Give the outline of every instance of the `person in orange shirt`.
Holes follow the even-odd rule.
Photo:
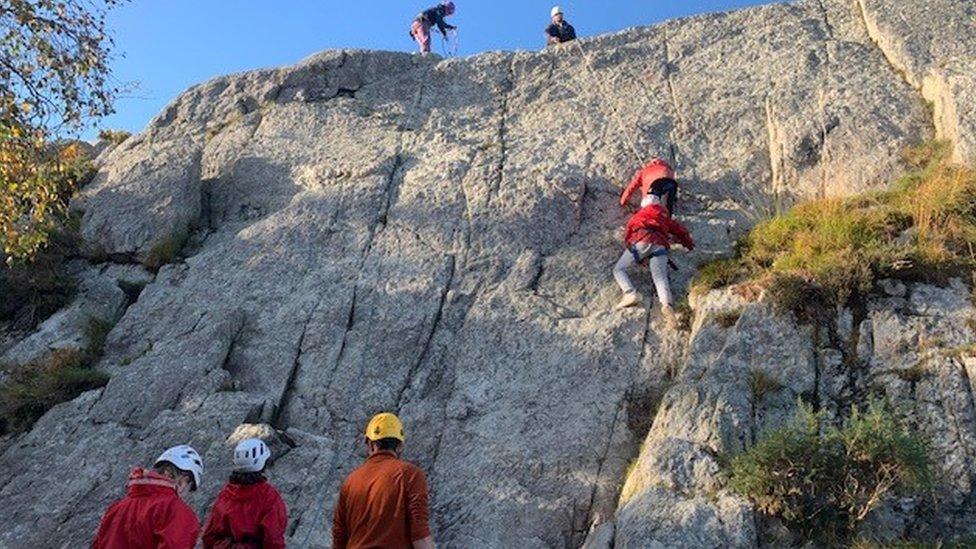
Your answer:
[[[428,523],[428,489],[425,475],[418,467],[400,459],[405,437],[403,426],[398,417],[391,413],[380,413],[373,417],[365,430],[365,440],[369,454],[365,463],[350,474],[342,485],[333,517],[333,549],[394,548],[433,549],[434,544]]]

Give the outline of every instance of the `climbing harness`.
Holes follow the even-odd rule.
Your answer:
[[[640,265],[644,265],[648,260],[655,257],[666,256],[668,255],[668,250],[663,247],[648,254],[644,255],[641,254],[635,245],[628,246],[628,250],[632,255],[635,262]]]
[[[444,57],[457,57],[459,48],[459,32],[457,28],[449,29],[447,36],[443,35],[441,37],[441,44]]]

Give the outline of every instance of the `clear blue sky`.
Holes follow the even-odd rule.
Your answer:
[[[189,86],[222,74],[293,63],[315,52],[336,47],[410,51],[415,48],[408,35],[409,24],[420,10],[438,3],[434,0],[134,0],[111,13],[109,22],[120,56],[112,63],[117,81],[138,83],[138,89],[116,103],[117,114],[100,122],[99,127],[138,131],[173,98]],[[539,49],[543,44],[542,30],[548,24],[550,7],[558,1],[580,36],[594,35],[698,13],[728,10],[770,2],[761,0],[701,0],[695,1],[619,0],[457,0],[458,9],[451,21],[460,27],[460,55],[468,55],[491,50]],[[92,138],[95,132],[90,130],[84,137]],[[441,47],[435,40],[435,52]]]

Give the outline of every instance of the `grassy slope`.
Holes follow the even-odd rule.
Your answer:
[[[846,198],[831,198],[800,203],[785,213],[759,224],[739,242],[734,256],[702,265],[694,283],[694,291],[701,291],[741,282],[757,282],[784,295],[801,288],[837,304],[846,303],[852,297],[870,290],[878,278],[940,281],[952,276],[971,276],[976,261],[976,170],[948,162],[948,145],[943,142],[932,142],[906,152],[905,159],[912,170],[893,184],[891,190],[864,194]]]

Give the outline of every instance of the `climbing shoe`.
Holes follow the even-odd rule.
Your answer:
[[[668,328],[673,330],[678,327],[678,319],[676,313],[671,305],[664,305],[662,308],[662,315]]]
[[[635,291],[630,292],[626,292],[620,302],[617,304],[616,309],[622,309],[630,307],[637,305],[640,301],[640,295]]]

